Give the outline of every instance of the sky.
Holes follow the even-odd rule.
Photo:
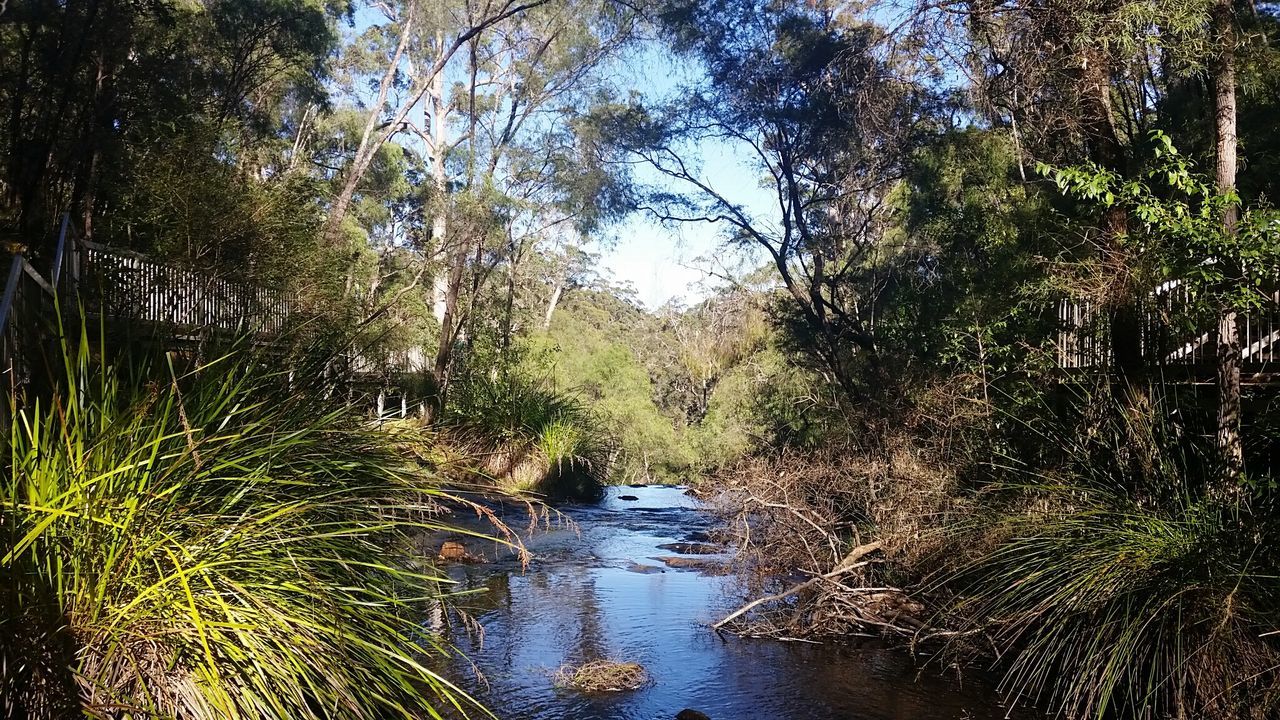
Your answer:
[[[631,214],[620,225],[610,230],[599,246],[603,268],[611,272],[615,281],[632,284],[640,301],[651,310],[673,301],[689,305],[707,296],[712,289],[725,283],[717,275],[739,275],[756,267],[764,260],[758,253],[728,252],[722,241],[726,226],[722,223],[682,223],[670,227],[642,211]],[[698,177],[719,193],[757,217],[770,211],[772,196],[760,186],[761,169],[752,163],[753,153],[744,148],[717,141],[706,141],[688,149],[687,163],[699,168]],[[683,60],[677,61],[655,44],[621,61],[616,72],[621,85],[653,101],[664,99],[698,78],[698,68]],[[640,180],[673,192],[686,192],[692,189],[685,183],[642,168],[637,174]]]
[[[672,300],[689,305],[707,296],[711,289],[724,283],[720,275],[738,276],[758,266],[762,259],[758,253],[748,254],[726,248],[723,243],[724,223],[697,223],[663,224],[644,212],[635,212],[611,232],[601,246],[602,266],[611,272],[615,281],[632,284],[639,300],[649,309],[655,309]],[[749,162],[746,156],[730,146],[704,144],[694,149],[702,169],[700,176],[710,186],[733,201],[753,209],[756,214],[766,211],[769,197],[757,185],[758,172]],[[686,191],[683,182],[657,177],[655,172],[650,179],[673,191]]]

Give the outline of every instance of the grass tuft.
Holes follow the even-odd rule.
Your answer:
[[[606,660],[595,660],[575,666],[567,665],[556,671],[554,678],[557,685],[575,689],[585,692],[610,692],[631,691],[641,688],[649,682],[648,675],[642,666],[636,663],[615,662]]]
[[[1061,433],[1064,463],[1052,474],[1007,466],[1005,478],[985,488],[992,514],[955,528],[948,545],[970,559],[942,577],[934,589],[954,599],[954,616],[968,632],[960,637],[986,637],[1009,690],[1038,701],[1065,717],[1157,719],[1167,717],[1226,718],[1270,717],[1280,706],[1280,649],[1271,635],[1280,619],[1280,568],[1272,551],[1280,537],[1280,526],[1264,495],[1222,492],[1198,457],[1193,437],[1169,420],[1180,415],[1157,403],[1130,403],[1093,424],[1089,433]]]
[[[557,391],[536,380],[514,372],[507,372],[493,376],[486,374],[468,378],[455,393],[447,421],[469,444],[478,446],[479,453],[489,458],[489,471],[519,489],[536,491],[552,497],[597,500],[603,496],[615,454],[613,438],[602,428],[602,422],[574,395]]]
[[[64,353],[65,377],[51,395],[14,410],[14,422],[3,441],[8,470],[0,481],[0,636],[10,640],[0,644],[0,708],[10,717],[62,716],[208,718],[438,718],[449,707],[465,713],[477,706],[432,668],[432,658],[451,652],[420,620],[445,591],[441,577],[406,552],[410,533],[439,526],[436,478],[403,460],[386,437],[305,391],[292,390],[251,358],[233,355],[183,371],[171,365],[147,372],[100,365],[83,336]]]

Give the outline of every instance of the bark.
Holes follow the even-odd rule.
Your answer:
[[[522,268],[525,253],[523,245],[518,245],[514,237],[514,231],[509,221],[507,225],[508,251],[510,259],[506,282],[501,343],[501,349],[505,357],[511,345],[512,336],[514,329],[514,312],[517,278]]]
[[[1224,304],[1220,312],[1216,343],[1218,407],[1217,412],[1217,448],[1222,468],[1220,481],[1229,488],[1236,484],[1243,469],[1243,452],[1241,436],[1241,350],[1235,311]],[[1235,190],[1237,167],[1237,130],[1234,8],[1231,0],[1218,0],[1215,16],[1215,24],[1221,51],[1215,73],[1216,186],[1219,193]],[[1223,220],[1224,238],[1229,241],[1235,236],[1239,210],[1235,205],[1226,209]],[[1225,268],[1230,276],[1234,268]]]
[[[434,196],[428,205],[430,209],[431,241],[435,252],[443,254],[447,251],[448,232],[447,201],[448,188],[445,161],[446,145],[448,141],[447,130],[448,109],[446,102],[443,75],[438,75],[433,82],[429,97],[431,121],[430,135],[426,140],[430,150]],[[448,313],[448,281],[438,277],[433,286],[433,312],[443,331],[445,320]]]
[[[544,331],[549,329],[555,311],[562,296],[565,282],[563,278],[558,278],[555,286],[547,305],[542,324],[542,328]]]

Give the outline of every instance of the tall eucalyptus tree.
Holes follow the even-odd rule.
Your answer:
[[[376,149],[395,140],[424,158],[415,280],[429,284],[433,313],[439,326],[437,349],[429,368],[437,389],[437,407],[446,399],[458,339],[475,332],[475,311],[484,292],[503,292],[502,333],[509,340],[520,274],[539,243],[553,237],[579,234],[622,211],[612,177],[595,158],[593,138],[582,135],[577,119],[595,97],[608,93],[605,69],[632,40],[640,17],[633,8],[606,0],[463,1],[426,4],[410,0],[396,4],[377,3],[378,20],[363,28],[342,64],[343,91],[362,105],[365,123],[340,173],[326,233],[331,242],[341,244],[342,226],[376,157]],[[506,274],[505,288],[490,288],[498,274]]]

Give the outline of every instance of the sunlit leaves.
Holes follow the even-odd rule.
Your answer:
[[[1208,303],[1241,311],[1261,308],[1269,301],[1265,289],[1276,284],[1280,257],[1280,214],[1263,204],[1243,209],[1234,228],[1227,229],[1228,213],[1239,206],[1241,200],[1234,190],[1218,191],[1208,179],[1196,171],[1193,163],[1177,151],[1169,137],[1158,132],[1152,134],[1154,148],[1151,168],[1130,180],[1096,165],[1054,168],[1041,162],[1037,171],[1051,179],[1062,192],[1106,208],[1124,206],[1136,221],[1124,238],[1124,243],[1137,250],[1168,279],[1186,281],[1192,284],[1192,295]]]

